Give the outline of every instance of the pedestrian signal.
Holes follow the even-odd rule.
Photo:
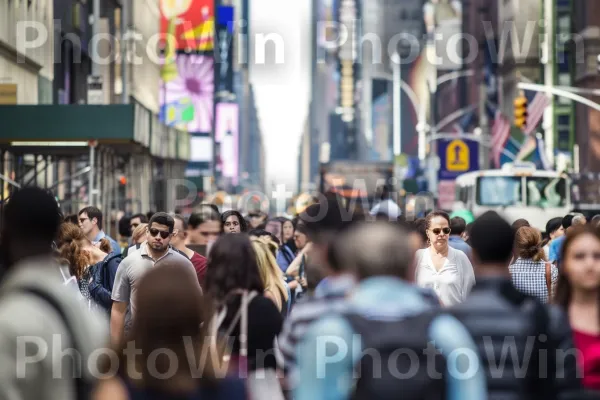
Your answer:
[[[525,128],[527,120],[527,106],[528,106],[526,96],[521,95],[515,99],[514,104],[514,115],[515,121],[514,119],[515,126],[522,129]]]

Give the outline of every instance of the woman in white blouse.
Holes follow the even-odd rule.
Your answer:
[[[450,247],[448,243],[450,232],[450,220],[447,213],[439,211],[429,213],[426,219],[427,227],[428,247],[417,251],[416,256],[416,284],[421,287],[433,289],[444,306],[451,306],[463,302],[475,283],[475,278],[473,268],[467,256],[461,251]]]

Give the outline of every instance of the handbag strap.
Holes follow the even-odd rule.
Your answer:
[[[248,353],[248,308],[250,303],[258,293],[254,291],[249,293],[245,291],[242,297],[240,309],[241,315],[240,335],[239,339],[240,343],[240,356],[247,357]]]
[[[552,266],[550,262],[545,262],[545,277],[546,285],[548,292],[548,296],[549,300],[551,296],[552,283],[551,285],[551,268]]]
[[[254,291],[249,293],[246,291],[240,291],[241,298],[240,306],[224,334],[225,337],[230,337],[238,322],[240,322],[240,356],[247,356],[248,349],[247,348],[248,322],[248,307],[251,301],[257,296],[257,292]],[[216,341],[217,334],[226,317],[228,310],[226,306],[224,306],[219,313],[214,316],[211,332],[211,338]]]

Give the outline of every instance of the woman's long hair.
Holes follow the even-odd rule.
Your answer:
[[[530,259],[536,262],[545,260],[545,253],[542,246],[542,240],[541,233],[536,229],[528,226],[524,226],[517,229],[515,240],[515,251],[519,258],[530,260]]]
[[[266,290],[269,290],[276,294],[275,288],[279,293],[283,301],[287,302],[288,298],[288,293],[283,280],[283,275],[272,252],[277,250],[277,245],[269,238],[264,236],[262,237],[251,237],[252,246],[256,254],[257,262],[261,278]],[[277,305],[280,310],[283,304],[283,303],[278,303]]]
[[[572,227],[566,234],[565,240],[562,245],[560,253],[560,258],[563,264],[559,270],[559,275],[557,283],[553,303],[560,305],[567,313],[572,297],[572,286],[566,273],[564,263],[567,261],[566,256],[569,251],[571,246],[575,240],[584,235],[591,235],[600,241],[600,233],[597,228],[590,225]],[[600,289],[598,302],[600,302]]]
[[[262,281],[257,263],[256,255],[254,251],[248,235],[244,234],[238,234],[234,235],[224,235],[219,238],[212,247],[207,260],[207,269],[204,288],[211,298],[218,303],[223,303],[231,292],[238,289],[256,291],[262,294],[264,291],[264,285]]]
[[[229,210],[221,214],[221,226],[224,227],[227,219],[231,216],[235,216],[237,218],[240,225],[240,229],[241,233],[244,233],[248,231],[248,226],[246,221],[240,212],[236,210]]]
[[[91,254],[87,251],[83,251],[86,245],[92,246],[91,242],[77,225],[67,222],[60,225],[56,243],[58,251],[59,258],[69,265],[71,275],[76,277],[79,281],[83,275],[87,267],[91,265],[92,259]],[[111,244],[107,238],[101,239],[99,249],[108,254],[112,252]]]
[[[178,368],[175,376],[197,380],[198,367],[200,374],[199,385],[210,385],[216,382],[216,354],[201,354],[214,351],[208,345],[208,322],[212,314],[208,301],[203,297],[197,285],[189,279],[189,273],[182,265],[162,265],[150,270],[142,277],[136,299],[138,307],[130,334],[126,341],[118,346],[119,366],[119,374],[128,380],[137,382],[141,388],[159,391],[182,391],[176,386],[178,382],[157,376],[156,371],[163,373],[168,370],[172,362],[164,351],[166,349],[176,357]],[[134,341],[137,349],[141,351],[138,357],[126,357],[126,344],[130,341]],[[147,362],[155,351],[163,348],[163,354],[151,362]],[[128,376],[129,371],[136,371],[137,377]]]

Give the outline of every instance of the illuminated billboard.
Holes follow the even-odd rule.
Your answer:
[[[169,51],[180,50],[191,52],[197,52],[212,51],[214,48],[214,0],[160,0],[160,23],[161,45],[164,47],[168,43],[174,44],[174,46],[169,46]]]
[[[216,85],[217,83],[217,93],[226,96],[234,93],[233,82],[233,75],[234,25],[234,8],[231,6],[219,6],[217,10],[217,23],[216,27],[218,47],[215,53],[218,65],[216,70],[217,74]]]
[[[169,126],[174,126],[192,133],[208,133],[212,132],[214,83],[214,64],[213,57],[193,54],[178,54],[168,64],[166,59],[161,72],[160,118],[162,122]]]
[[[238,133],[239,121],[239,109],[237,104],[233,103],[218,103],[216,107],[215,140],[219,144],[220,152],[219,150],[222,176],[231,179],[232,185],[237,185],[238,181],[239,155],[239,137]]]

